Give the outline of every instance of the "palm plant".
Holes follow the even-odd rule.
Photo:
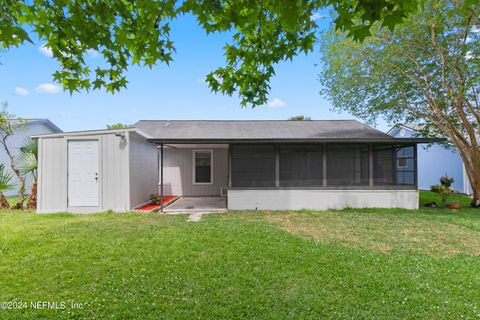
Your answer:
[[[33,178],[31,189],[31,195],[28,202],[28,208],[32,209],[36,209],[37,189],[37,180],[38,158],[38,145],[36,141],[28,138],[20,149],[20,152],[17,157],[17,165],[20,171],[23,176],[27,176],[31,174]]]
[[[27,139],[24,144],[20,149],[20,153],[17,156],[17,164],[20,171],[22,175],[26,176],[31,174],[35,182],[37,179],[38,157],[38,145],[36,141],[31,139]]]
[[[4,194],[4,192],[5,192],[12,189],[16,186],[15,182],[13,180],[13,175],[9,172],[6,169],[4,164],[0,164],[0,208],[9,208],[10,206]]]

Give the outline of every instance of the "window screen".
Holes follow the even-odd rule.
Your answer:
[[[212,183],[212,170],[211,166],[212,162],[212,152],[209,150],[202,151],[196,150],[194,152],[194,182],[199,184],[204,183]]]
[[[415,153],[414,146],[404,146],[402,147],[395,147],[395,152],[396,160],[395,164],[396,168],[396,184],[403,185],[415,185]]]
[[[374,185],[415,185],[415,153],[414,146],[403,146],[381,145],[373,147],[373,159],[374,163],[373,167],[374,171]]]
[[[280,173],[280,186],[322,186],[322,145],[280,145],[279,151]]]
[[[394,165],[394,160],[395,156],[393,146],[389,145],[385,146],[373,146],[373,169],[374,185],[391,185],[395,184],[395,179],[394,174],[395,170]]]
[[[368,168],[368,145],[327,145],[327,185],[332,186],[344,186],[367,185],[369,184]]]
[[[231,145],[231,171],[232,177],[231,179],[233,187],[275,187],[275,165],[276,161],[275,156],[275,149],[274,145]]]

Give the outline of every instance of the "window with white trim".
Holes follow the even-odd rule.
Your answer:
[[[209,184],[213,183],[212,159],[213,154],[212,150],[193,150],[193,165],[194,163],[193,172],[193,184]]]

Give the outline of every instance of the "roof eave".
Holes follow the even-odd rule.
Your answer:
[[[141,136],[146,139],[153,138],[141,130],[137,128],[133,127],[126,127],[128,128],[116,129],[108,129],[94,130],[76,131],[56,133],[51,134],[33,135],[31,139],[46,138],[66,137],[73,136],[90,136],[106,134],[113,134],[125,132],[132,132],[137,134]]]
[[[420,144],[444,142],[448,140],[441,138],[394,138],[391,137],[387,138],[360,138],[356,139],[348,138],[300,138],[278,139],[274,138],[268,139],[269,138],[247,139],[200,139],[202,138],[194,139],[168,139],[152,138],[146,139],[150,142],[158,144],[202,144],[249,143],[381,143],[404,144]]]

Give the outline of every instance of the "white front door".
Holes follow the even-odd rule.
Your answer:
[[[82,207],[92,207],[99,206],[99,181],[98,172],[99,166],[98,155],[99,151],[98,144],[98,140],[70,140],[68,143],[68,206],[73,207],[77,206]]]

